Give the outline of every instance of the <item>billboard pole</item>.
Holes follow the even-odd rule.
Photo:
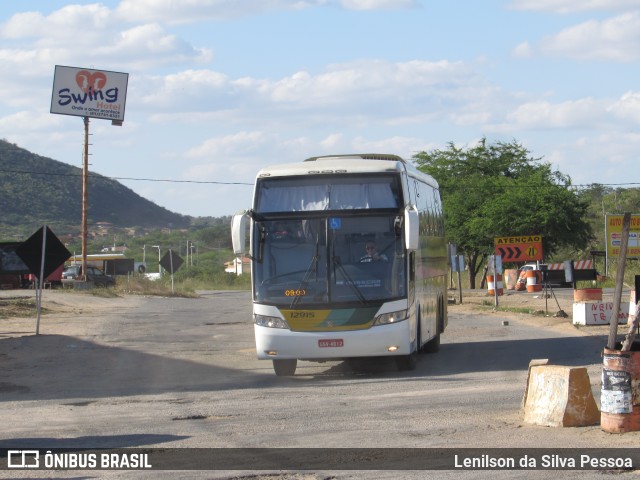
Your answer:
[[[88,207],[88,166],[89,144],[89,116],[83,116],[84,126],[84,144],[83,165],[82,188],[82,271],[82,277],[86,282],[87,260],[87,245],[88,229],[87,225]]]
[[[50,112],[52,113],[83,117],[84,127],[84,150],[82,184],[82,273],[81,278],[86,282],[87,252],[87,244],[88,230],[87,226],[88,208],[88,178],[89,134],[89,117],[111,120],[113,126],[123,126],[128,80],[128,73],[97,70],[56,65],[54,72],[54,78]]]
[[[605,236],[604,240],[605,248],[605,276],[608,277],[609,273],[609,263],[608,265],[609,257],[609,248],[608,221],[608,215],[605,214]]]
[[[46,240],[47,226],[43,225],[42,233],[43,231],[42,240],[41,259],[39,271],[39,275],[36,276],[36,330],[35,334],[39,336],[39,332],[41,313],[42,289],[45,280],[44,276],[44,272],[46,255]]]

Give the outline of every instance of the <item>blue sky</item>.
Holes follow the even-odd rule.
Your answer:
[[[298,161],[316,155],[365,152],[395,153],[409,159],[416,152],[446,147],[452,141],[459,147],[472,146],[485,136],[490,143],[515,140],[581,185],[640,186],[640,113],[640,0],[182,0],[126,0],[95,3],[50,0],[0,3],[0,137],[32,152],[81,167],[84,129],[80,117],[50,114],[54,66],[59,65],[129,73],[125,125],[115,128],[106,120],[91,121],[90,171],[118,179],[139,194],[174,212],[196,216],[227,216],[251,205],[251,185],[258,170],[265,165]]]

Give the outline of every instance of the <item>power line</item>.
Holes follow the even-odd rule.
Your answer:
[[[126,177],[111,177],[89,172],[89,176],[96,178],[104,178],[114,180],[145,181],[152,182],[180,183],[203,184],[238,185],[254,186],[254,183],[240,182],[205,181],[199,180],[186,180],[164,179]],[[67,173],[43,172],[36,171],[18,170],[0,169],[1,173],[9,173],[52,176],[58,176],[79,177],[83,174]],[[566,185],[570,188],[589,188],[595,186],[611,187],[638,186],[640,182],[614,183],[601,183],[595,182],[590,184],[576,184]],[[541,185],[529,184],[531,185],[495,185],[495,187],[506,188],[539,188],[548,186],[547,184]],[[480,188],[485,188],[485,186],[481,186]]]
[[[253,186],[253,183],[239,182],[206,181],[196,180],[155,179],[151,178],[120,177],[111,177],[89,173],[89,177],[100,178],[104,178],[114,180],[144,181],[153,182],[181,183],[204,184],[238,185],[244,185]],[[4,173],[25,174],[33,175],[56,176],[79,177],[83,174],[67,173],[43,172],[20,170],[14,170],[0,169],[0,172]]]

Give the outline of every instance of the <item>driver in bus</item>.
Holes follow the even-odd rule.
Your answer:
[[[388,261],[388,257],[384,254],[378,253],[377,248],[375,242],[367,242],[365,245],[366,254],[360,258],[360,263],[366,263],[384,261],[384,262]]]

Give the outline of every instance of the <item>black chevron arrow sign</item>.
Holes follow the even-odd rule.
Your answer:
[[[522,256],[522,249],[518,246],[504,246],[496,248],[502,257],[502,261],[514,261]]]

